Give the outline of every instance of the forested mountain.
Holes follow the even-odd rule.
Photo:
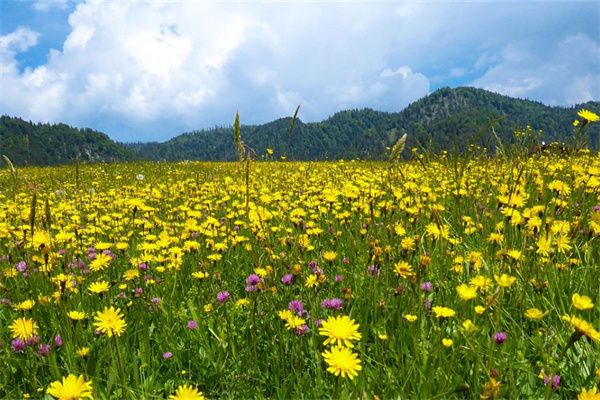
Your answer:
[[[134,158],[133,153],[122,145],[114,142],[106,134],[89,129],[76,129],[63,124],[36,124],[17,118],[2,116],[0,120],[0,154],[8,156],[15,165],[52,165],[70,163],[75,161],[79,157],[82,162],[106,162],[130,160]]]
[[[543,130],[542,141],[568,141],[573,135],[572,121],[577,117],[577,111],[583,107],[600,114],[600,102],[590,102],[572,107],[550,107],[538,102],[512,98],[476,88],[443,88],[411,104],[400,112],[388,113],[366,109],[341,111],[321,122],[307,123],[297,120],[293,131],[289,132],[291,118],[283,118],[261,125],[241,125],[242,140],[260,155],[265,155],[267,147],[273,149],[276,157],[285,156],[290,160],[350,159],[354,158],[381,159],[386,158],[386,148],[393,145],[402,134],[408,133],[407,150],[416,145],[436,151],[442,149],[465,149],[469,143],[477,143],[493,150],[498,141],[492,134],[492,125],[498,137],[505,143],[512,141],[514,129],[529,125],[535,130]],[[77,129],[64,125],[35,124],[6,116],[0,118],[0,154],[6,154],[16,164],[55,164],[72,162],[79,154],[81,161],[125,161],[135,159],[162,160],[232,160],[236,159],[231,126],[185,133],[164,142],[121,144],[113,142],[105,134],[88,129]],[[597,150],[600,133],[600,122],[589,126],[590,145]]]
[[[493,149],[498,143],[491,130],[492,125],[498,137],[505,143],[511,142],[515,128],[525,128],[528,124],[535,130],[543,130],[542,141],[568,141],[573,134],[572,123],[581,107],[600,113],[600,102],[590,102],[573,107],[550,107],[538,102],[512,98],[476,88],[443,88],[413,103],[399,113],[386,113],[367,109],[342,111],[321,122],[313,123],[296,122],[294,130],[289,134],[290,118],[284,118],[262,125],[241,125],[243,140],[259,154],[264,154],[267,148],[273,149],[276,156],[285,156],[289,159],[302,160],[367,158],[372,160],[385,158],[386,147],[392,146],[403,133],[408,133],[407,149],[419,145],[435,151],[442,149],[463,149],[471,142]],[[204,160],[235,160],[232,128],[216,128],[208,130],[189,132],[162,143],[131,144],[127,146],[142,158],[157,160],[197,159]],[[590,144],[597,150],[600,124],[592,124],[587,131],[591,137]]]

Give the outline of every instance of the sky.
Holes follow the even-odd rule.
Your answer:
[[[472,86],[551,105],[570,106],[591,100],[600,100],[600,1],[378,1],[248,1],[0,0],[0,113],[38,122],[63,122],[76,127],[88,127],[105,132],[113,139],[124,142],[166,140],[186,131],[231,125],[238,110],[242,124],[256,124],[291,115],[300,103],[299,119],[318,122],[343,109],[367,107],[383,111],[396,111],[442,87]]]

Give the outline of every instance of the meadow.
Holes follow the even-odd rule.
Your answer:
[[[258,161],[243,163],[208,163],[198,162],[74,165],[49,168],[3,168],[0,173],[0,398],[390,398],[599,398],[600,368],[600,156],[585,150],[570,152],[551,150],[514,152],[492,157],[475,151],[470,156],[432,155],[415,151],[411,160],[392,163],[359,161],[316,162]]]

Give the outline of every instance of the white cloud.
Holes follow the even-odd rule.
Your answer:
[[[537,55],[530,53],[523,47],[513,45],[505,48],[498,63],[487,70],[484,75],[474,81],[474,86],[516,97],[535,99],[543,99],[546,103],[554,105],[566,105],[600,99],[600,43],[584,34],[567,36],[548,49],[544,59]]]
[[[401,3],[271,3],[171,1],[139,2],[88,0],[78,4],[68,18],[70,32],[59,48],[51,50],[40,67],[18,69],[17,56],[37,43],[38,35],[30,29],[21,28],[0,38],[1,87],[0,112],[40,121],[58,121],[105,130],[118,140],[165,139],[182,131],[230,123],[236,110],[240,111],[243,123],[258,123],[291,114],[298,103],[302,104],[300,116],[303,120],[319,120],[345,108],[371,107],[379,110],[396,111],[428,93],[435,76],[458,78],[481,76],[474,84],[506,93],[530,96],[563,104],[574,99],[597,98],[597,62],[590,61],[599,44],[586,36],[575,36],[557,47],[550,64],[531,44],[507,46],[525,34],[535,35],[542,22],[552,29],[556,29],[556,18],[564,18],[565,10],[559,7],[537,25],[531,22],[539,13],[538,7],[523,5],[524,10],[515,18],[514,6],[494,6],[494,13],[485,12],[490,7],[476,3],[465,4],[459,9],[451,4]],[[66,6],[70,0],[45,0],[35,4],[40,9]],[[584,50],[584,66],[577,70],[575,59],[581,64],[581,53],[571,54],[570,49]],[[563,81],[553,81],[547,77],[553,72]],[[500,30],[509,20],[513,29]]]
[[[67,8],[68,4],[71,0],[36,0],[32,5],[34,10],[43,12],[48,11],[54,8],[63,9]]]

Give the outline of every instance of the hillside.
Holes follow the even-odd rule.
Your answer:
[[[74,162],[79,157],[82,162],[104,162],[123,161],[133,159],[133,153],[122,145],[114,142],[106,134],[89,129],[78,129],[62,124],[35,124],[16,117],[1,116],[0,121],[0,154],[8,156],[15,165],[54,165]]]
[[[572,107],[550,107],[538,102],[513,98],[474,88],[443,88],[411,104],[400,112],[388,113],[366,109],[340,111],[322,122],[307,123],[297,120],[293,133],[289,134],[290,118],[284,118],[260,125],[241,125],[243,140],[260,155],[264,155],[267,148],[274,149],[274,157],[286,156],[289,160],[362,159],[383,159],[386,155],[386,147],[392,146],[403,133],[408,133],[407,151],[416,145],[436,151],[443,149],[464,149],[470,142],[494,149],[496,141],[491,132],[492,124],[503,142],[511,142],[515,128],[531,125],[534,130],[544,130],[543,141],[568,141],[573,133],[572,122],[578,110],[584,108],[600,113],[600,102],[590,102]],[[92,162],[128,161],[134,159],[161,160],[235,160],[231,126],[185,133],[163,142],[121,144],[113,142],[107,135],[88,129],[76,129],[63,124],[34,124],[21,119],[4,116],[0,118],[0,154],[6,154],[17,165],[50,165],[73,162],[79,154],[81,161]],[[592,148],[599,149],[600,124],[593,124],[588,129]]]
[[[505,142],[511,142],[515,128],[531,125],[534,130],[544,130],[543,141],[567,141],[573,131],[572,122],[581,107],[600,113],[600,102],[590,102],[572,107],[550,107],[538,102],[512,98],[476,88],[443,88],[413,103],[398,113],[379,112],[369,109],[342,111],[321,122],[305,123],[298,121],[292,134],[288,133],[291,118],[285,118],[261,125],[242,125],[243,140],[260,154],[264,154],[267,148],[273,148],[277,156],[285,155],[288,159],[305,160],[356,158],[380,159],[385,156],[386,148],[394,144],[400,134],[409,133],[408,149],[419,144],[434,151],[454,148],[461,149],[470,143],[477,143],[492,149],[496,143],[489,126],[494,126],[497,134]],[[202,160],[235,160],[231,128],[218,128],[207,130],[189,132],[162,143],[132,144],[127,146],[142,158],[157,160],[197,159]],[[589,127],[592,147],[597,149],[600,126],[596,124]]]

